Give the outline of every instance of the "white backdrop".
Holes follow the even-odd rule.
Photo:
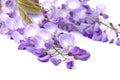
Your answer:
[[[29,53],[25,51],[18,51],[17,48],[18,44],[17,44],[13,41],[9,40],[5,37],[1,35],[0,36],[0,80],[120,80],[120,57],[120,46],[117,46],[113,44],[104,43],[100,42],[96,42],[86,38],[79,36],[76,37],[76,45],[77,45],[87,50],[91,53],[91,58],[87,61],[86,62],[82,61],[76,61],[75,64],[76,68],[72,70],[70,70],[66,69],[65,64],[66,63],[63,63],[56,67],[52,64],[50,63],[40,63],[36,58],[36,57]],[[110,20],[115,23],[119,23],[120,21],[120,17],[119,19],[120,14],[120,10],[118,8],[120,7],[119,2],[119,0],[110,0],[112,1],[106,0],[91,0],[90,4],[92,4],[92,6],[96,5],[97,3],[101,3],[106,5],[107,9],[107,12],[110,16]]]

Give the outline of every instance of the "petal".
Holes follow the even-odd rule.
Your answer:
[[[52,43],[48,42],[47,43],[46,41],[45,46],[47,49],[51,49],[52,47]]]
[[[39,36],[45,41],[50,41],[51,40],[53,36],[49,31],[45,29],[41,29],[39,32],[38,36]]]
[[[80,48],[76,46],[72,48],[71,48],[69,52],[70,55],[78,55],[80,52]]]
[[[34,37],[38,34],[40,29],[38,25],[39,24],[29,24],[31,25],[27,25],[24,32],[24,36],[27,38],[30,37]]]
[[[70,9],[75,9],[79,7],[80,7],[80,3],[79,0],[67,0],[66,3],[67,7]]]
[[[59,36],[59,42],[62,47],[66,49],[68,49],[74,46],[74,40],[75,42],[74,37],[72,34],[63,34]]]
[[[38,49],[36,49],[32,50],[32,53],[37,56],[40,57],[41,57],[45,55],[45,50],[42,48]]]
[[[55,34],[58,28],[57,29],[57,25],[51,22],[47,22],[44,26],[44,28],[50,32],[50,33]]]
[[[39,61],[44,62],[48,62],[50,57],[50,55],[45,55],[47,56],[39,57],[38,59]]]
[[[101,42],[102,41],[103,42],[107,42],[108,41],[108,37],[106,33],[103,33],[102,38]]]
[[[68,69],[72,69],[74,66],[74,62],[75,61],[71,60],[67,62],[66,61],[66,66]]]
[[[88,52],[84,53],[85,54],[81,53],[81,55],[75,55],[74,57],[75,59],[85,61],[89,59],[90,55],[90,53]]]
[[[116,42],[116,45],[120,46],[120,39],[118,38]]]
[[[51,58],[51,62],[56,66],[60,64],[61,62],[61,60],[56,58]]]

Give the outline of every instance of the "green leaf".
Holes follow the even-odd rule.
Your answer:
[[[39,3],[39,0],[29,0],[36,3]]]
[[[1,12],[2,5],[0,1],[0,10]]]
[[[32,0],[19,0],[17,3],[19,7],[21,7],[26,13],[33,14],[39,14],[40,12],[43,8],[44,7],[42,7],[37,3],[36,3]]]
[[[29,18],[22,8],[19,7],[19,11],[20,15],[24,21],[25,21],[30,24],[31,23],[32,23],[31,19]]]

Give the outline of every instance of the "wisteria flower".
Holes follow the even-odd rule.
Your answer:
[[[59,41],[61,46],[66,49],[69,49],[74,46],[74,40],[75,42],[74,37],[74,36],[70,34],[61,34],[59,37]]]
[[[60,63],[65,62],[68,69],[73,69],[75,65],[74,64],[75,60],[80,60],[85,61],[89,60],[90,56],[90,52],[80,47],[82,45],[75,45],[75,39],[72,33],[76,32],[81,34],[84,37],[91,39],[95,41],[107,42],[111,44],[111,43],[115,43],[116,45],[120,46],[120,38],[119,34],[120,32],[119,28],[120,24],[119,23],[116,27],[112,22],[108,22],[107,20],[109,16],[106,12],[106,8],[104,5],[100,4],[97,5],[96,8],[90,7],[92,6],[87,3],[89,0],[66,0],[62,1],[58,0],[49,0],[41,1],[39,5],[39,1],[35,0],[24,0],[26,1],[20,0],[0,0],[0,34],[3,34],[9,36],[11,40],[13,40],[19,44],[18,49],[19,50],[26,50],[28,51],[37,57],[40,62],[46,62],[50,61],[51,62],[56,66],[60,65]],[[114,35],[114,37],[112,36],[110,35]],[[76,35],[79,36],[81,35]]]

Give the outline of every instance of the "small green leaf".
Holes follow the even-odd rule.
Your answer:
[[[32,23],[31,19],[29,18],[22,8],[19,7],[19,11],[20,15],[24,21],[25,21],[30,24],[31,23]]]
[[[0,1],[0,10],[1,12],[2,5]]]
[[[36,3],[39,3],[39,0],[29,0]]]
[[[20,7],[25,11],[27,12],[25,13],[34,14],[39,14],[40,12],[43,8],[44,7],[42,7],[38,4],[31,0],[20,0],[17,2],[19,7]]]

